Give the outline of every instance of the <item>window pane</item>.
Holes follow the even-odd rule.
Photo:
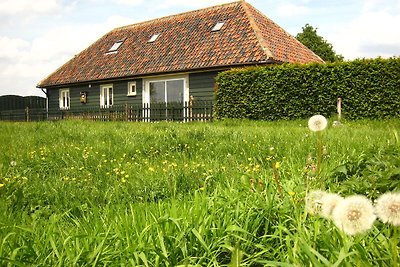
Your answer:
[[[150,82],[150,102],[152,103],[156,103],[165,102],[165,82],[163,81],[161,82]]]
[[[183,80],[174,80],[170,81],[167,81],[167,101],[168,103],[175,102],[183,102],[184,82]]]
[[[108,96],[109,98],[108,105],[111,106],[113,105],[113,88],[109,87],[111,88],[108,88],[108,94],[109,92]]]
[[[59,103],[60,108],[69,108],[70,103],[69,90],[61,90],[60,92],[60,96],[59,100],[60,104]]]
[[[104,88],[101,88],[101,98],[100,102],[101,106],[105,106],[106,105],[105,101],[106,97],[105,91],[106,93],[106,88],[102,87]]]

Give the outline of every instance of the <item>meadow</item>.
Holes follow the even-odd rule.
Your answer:
[[[267,122],[256,121],[226,120],[209,123],[147,123],[68,121],[25,123],[0,122],[0,266],[396,266],[399,262],[398,228],[376,221],[372,230],[362,234],[349,237],[328,220],[306,213],[304,199],[308,191],[318,188],[343,195],[362,194],[373,200],[386,191],[399,190],[400,170],[400,119],[382,121],[349,121],[338,127],[329,126],[321,135],[323,147],[320,175],[316,175],[314,167],[317,161],[316,134],[308,129],[306,120]],[[283,189],[280,193],[276,180]]]

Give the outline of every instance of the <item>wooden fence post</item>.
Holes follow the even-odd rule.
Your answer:
[[[125,107],[125,121],[128,121],[129,119],[128,109],[128,105],[126,102]]]
[[[29,122],[30,121],[29,114],[29,107],[26,107],[25,110],[26,121]]]
[[[341,119],[342,109],[342,98],[340,97],[338,97],[337,102],[337,107],[338,117],[338,121],[342,120]]]

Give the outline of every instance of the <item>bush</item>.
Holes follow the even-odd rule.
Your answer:
[[[336,113],[337,97],[343,97],[342,113],[345,118],[350,120],[366,118],[376,119],[400,117],[400,58],[378,59],[365,59],[348,62],[341,62],[326,64],[309,64],[305,65],[291,64],[286,64],[278,66],[260,67],[254,67],[242,69],[235,69],[221,73],[217,76],[217,85],[215,113],[217,118],[244,118],[260,120],[270,120],[306,118],[318,113],[330,117]]]

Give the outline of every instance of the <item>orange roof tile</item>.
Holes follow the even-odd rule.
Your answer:
[[[114,29],[66,63],[38,84],[42,88],[60,85],[109,79],[139,76],[141,75],[204,69],[210,68],[257,64],[264,64],[268,62],[296,62],[300,63],[315,62],[323,62],[320,58],[256,9],[244,1],[240,1],[157,19]],[[225,22],[220,31],[211,31],[217,22]],[[109,52],[110,48],[118,41],[124,41],[116,51]],[[148,42],[154,34],[160,34],[154,42]]]

